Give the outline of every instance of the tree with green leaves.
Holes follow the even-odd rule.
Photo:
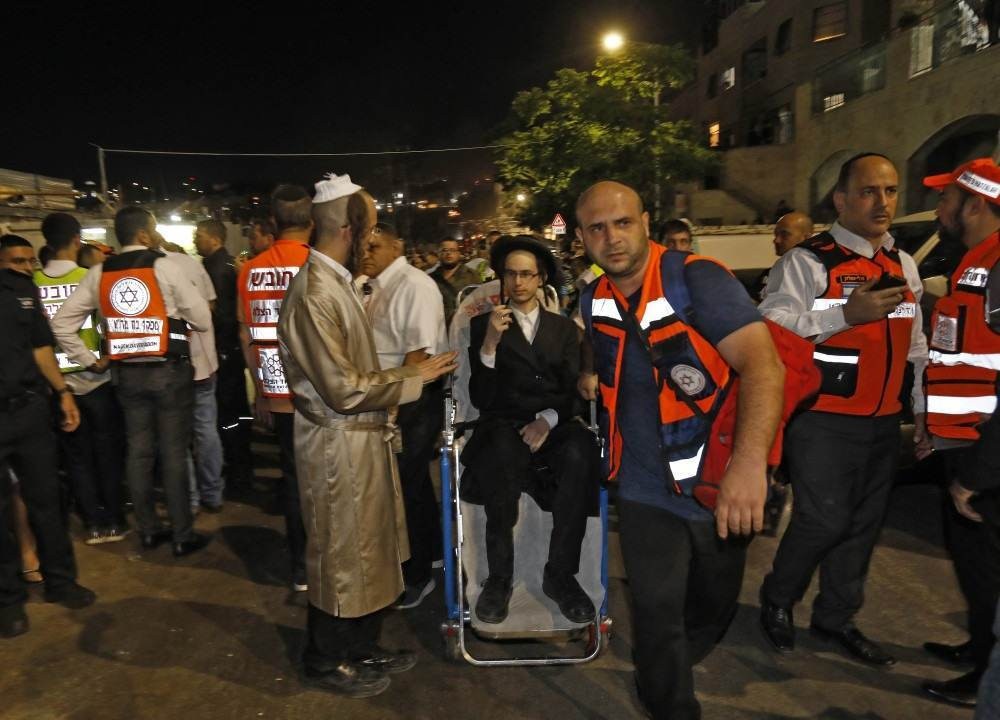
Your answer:
[[[525,89],[515,97],[497,161],[500,178],[510,192],[526,192],[530,200],[522,206],[520,221],[537,228],[549,222],[557,211],[570,217],[577,195],[593,182],[612,177],[638,189],[654,210],[654,220],[659,220],[662,191],[669,184],[701,177],[715,160],[714,155],[699,144],[689,122],[667,120],[664,95],[687,84],[693,76],[693,61],[683,47],[630,42],[621,52],[599,57],[595,68],[589,72],[561,68],[544,88]]]

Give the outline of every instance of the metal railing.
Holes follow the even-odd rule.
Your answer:
[[[991,34],[988,20],[966,0],[954,0],[938,7],[925,15],[909,29],[910,37],[909,77],[914,77],[932,70],[943,64],[988,48],[991,43]],[[992,42],[996,42],[996,31],[994,27]]]
[[[852,53],[820,69],[813,83],[813,113],[829,112],[853,100],[885,87],[886,75],[887,41],[883,40]]]

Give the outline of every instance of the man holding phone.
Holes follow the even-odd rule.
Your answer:
[[[772,571],[761,586],[761,625],[766,638],[780,653],[794,650],[793,605],[802,598],[816,569],[820,566],[820,591],[813,605],[811,629],[819,638],[838,643],[853,657],[876,666],[894,665],[895,659],[859,631],[851,620],[862,605],[864,580],[896,472],[899,450],[899,415],[908,362],[913,364],[914,377],[921,378],[928,359],[919,303],[922,287],[914,260],[896,248],[888,230],[896,210],[899,175],[889,159],[877,153],[863,153],[843,164],[832,196],[839,216],[829,232],[821,233],[785,254],[772,269],[766,297],[758,309],[767,317],[815,343],[814,359],[823,376],[821,390],[813,406],[794,420],[786,432],[786,460],[796,496],[791,522],[778,548]],[[918,458],[931,452],[926,428],[922,382],[917,381],[911,394]]]

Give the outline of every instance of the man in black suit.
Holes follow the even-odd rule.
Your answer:
[[[521,491],[529,492],[543,510],[552,511],[553,527],[543,579],[543,591],[558,604],[565,617],[575,622],[588,622],[594,617],[594,605],[575,579],[588,515],[596,514],[598,461],[593,437],[575,417],[580,402],[575,388],[579,365],[579,337],[575,325],[563,316],[541,309],[536,292],[557,272],[555,260],[550,250],[533,237],[521,236],[500,238],[491,249],[491,266],[502,281],[507,302],[472,320],[470,349],[471,372],[470,397],[481,418],[461,458],[466,468],[462,495],[485,506],[488,576],[474,611],[482,622],[499,623],[505,619],[512,590],[513,562],[513,534]]]

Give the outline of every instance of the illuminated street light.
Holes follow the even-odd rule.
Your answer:
[[[625,40],[621,33],[616,31],[612,31],[605,34],[602,39],[602,44],[605,50],[609,52],[615,52],[623,47]]]
[[[527,197],[524,193],[518,193],[516,196],[517,203],[518,202],[522,203],[526,201]]]

